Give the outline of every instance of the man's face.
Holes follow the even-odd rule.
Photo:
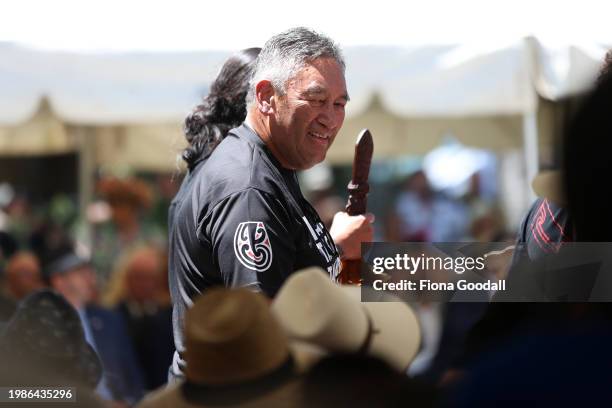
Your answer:
[[[51,278],[52,287],[61,294],[77,309],[83,307],[93,300],[95,296],[95,284],[92,284],[92,274],[94,273],[89,266],[81,266],[70,271],[59,274]]]
[[[16,299],[21,299],[36,290],[43,288],[44,286],[40,269],[37,259],[33,255],[25,254],[21,254],[14,257],[8,264],[6,270],[7,280],[7,284],[9,291]]]
[[[161,285],[160,270],[161,266],[156,255],[149,252],[144,252],[135,257],[130,264],[127,271],[126,282],[128,293],[128,297],[137,302],[154,301],[159,294]]]
[[[270,135],[269,146],[273,153],[284,167],[297,170],[307,169],[324,160],[326,154],[342,124],[345,116],[345,106],[348,100],[345,79],[341,66],[332,58],[320,58],[305,66],[287,84],[286,94],[281,96],[275,93],[272,104],[274,111],[270,121]]]

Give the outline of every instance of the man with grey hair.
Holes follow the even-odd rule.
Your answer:
[[[330,39],[306,28],[294,28],[273,37],[265,44],[258,57],[247,98],[247,115],[243,125],[232,130],[208,158],[194,167],[183,186],[170,230],[170,279],[174,305],[174,332],[177,349],[172,370],[178,376],[184,367],[181,355],[184,350],[182,339],[183,316],[197,295],[212,286],[247,287],[273,297],[289,275],[298,270],[311,266],[319,266],[328,271],[332,280],[338,276],[341,259],[355,259],[360,257],[360,243],[372,240],[373,215],[351,216],[343,212],[336,214],[330,232],[324,226],[315,210],[302,195],[295,171],[307,169],[322,161],[343,123],[345,106],[349,99],[344,76],[345,66],[340,50]]]

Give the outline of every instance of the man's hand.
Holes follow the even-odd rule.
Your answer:
[[[343,260],[358,259],[361,257],[361,242],[371,242],[373,238],[373,229],[372,224],[375,218],[373,214],[369,213],[362,215],[350,216],[345,212],[339,212],[335,214],[330,230],[330,233],[335,243],[341,250]]]

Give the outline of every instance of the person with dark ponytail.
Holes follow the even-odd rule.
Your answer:
[[[189,146],[182,152],[182,158],[187,164],[190,171],[202,160],[208,157],[219,143],[223,140],[230,130],[241,125],[246,116],[246,96],[255,61],[261,49],[257,48],[247,48],[233,55],[225,62],[210,89],[210,93],[204,98],[203,103],[195,107],[185,120],[184,125],[184,133]]]
[[[186,118],[183,126],[185,137],[189,145],[182,151],[182,157],[188,167],[188,171],[178,192],[171,203],[169,209],[170,252],[169,273],[170,287],[173,299],[173,332],[176,349],[182,352],[184,348],[182,343],[183,319],[185,310],[182,302],[177,302],[180,290],[177,284],[176,270],[172,256],[177,253],[171,243],[184,240],[173,227],[178,219],[177,213],[182,205],[190,200],[190,192],[198,174],[213,151],[228,134],[230,130],[241,125],[246,117],[246,97],[257,57],[261,48],[247,48],[229,57],[222,67],[218,75],[211,85],[210,91],[201,104],[196,106]],[[173,379],[180,374],[182,367],[176,367],[170,371],[169,379]],[[181,364],[182,359],[177,352],[172,365]]]

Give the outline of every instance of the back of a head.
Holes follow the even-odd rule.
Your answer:
[[[608,73],[599,78],[596,88],[592,92],[586,99],[566,131],[564,143],[563,166],[563,172],[564,186],[567,197],[569,211],[574,221],[576,241],[589,242],[612,241],[612,221],[609,216],[609,201],[604,197],[607,186],[612,175],[612,162],[609,155],[612,150],[612,117],[610,113],[612,109],[612,76]]]
[[[320,58],[333,58],[344,70],[345,64],[340,48],[329,38],[310,29],[302,27],[290,29],[272,37],[265,44],[257,60],[247,96],[247,105],[251,105],[255,99],[255,87],[258,82],[265,79],[270,80],[277,94],[284,95],[286,83],[302,68],[311,61]]]
[[[104,306],[111,308],[115,307],[120,303],[126,301],[133,301],[138,303],[157,302],[161,300],[162,293],[165,285],[163,273],[164,264],[165,260],[162,253],[155,247],[150,245],[142,245],[128,251],[120,257],[113,271],[102,300]]]
[[[15,406],[22,408],[46,406],[57,407],[86,408],[109,407],[95,392],[95,384],[91,384],[86,378],[80,379],[72,375],[68,375],[55,367],[49,366],[40,361],[26,360],[11,357],[2,360],[2,365],[7,368],[0,371],[0,386],[22,389],[34,388],[66,390],[64,395],[70,392],[71,396],[66,398],[74,398],[71,402],[58,400],[52,401],[45,401],[45,405],[38,402],[21,402]]]
[[[352,353],[354,354],[335,354],[323,359],[308,371],[303,380],[303,406],[330,407],[348,406],[353,407],[387,407],[412,406],[422,407],[433,406],[435,397],[435,393],[432,388],[414,381],[405,375],[400,373],[383,361],[375,357]]]
[[[225,62],[215,80],[211,85],[209,95],[186,117],[184,125],[184,134],[189,145],[183,152],[182,157],[191,169],[197,160],[210,154],[231,129],[240,125],[246,117],[246,97],[249,83],[260,48],[247,48],[233,55]]]
[[[143,303],[149,301],[156,301],[162,288],[162,264],[163,260],[160,253],[154,247],[143,247],[136,251],[131,258],[126,271],[127,298],[131,300]]]
[[[24,299],[4,330],[0,339],[0,358],[4,366],[13,368],[0,375],[0,385],[42,386],[47,385],[78,385],[93,389],[101,378],[102,370],[100,362],[94,350],[86,341],[80,318],[74,308],[62,297],[54,292],[46,290],[36,292]]]
[[[36,290],[42,289],[44,285],[42,275],[40,263],[37,257],[33,253],[25,252],[19,252],[11,257],[8,262],[6,268],[7,288],[12,296],[16,299],[21,299]]]

